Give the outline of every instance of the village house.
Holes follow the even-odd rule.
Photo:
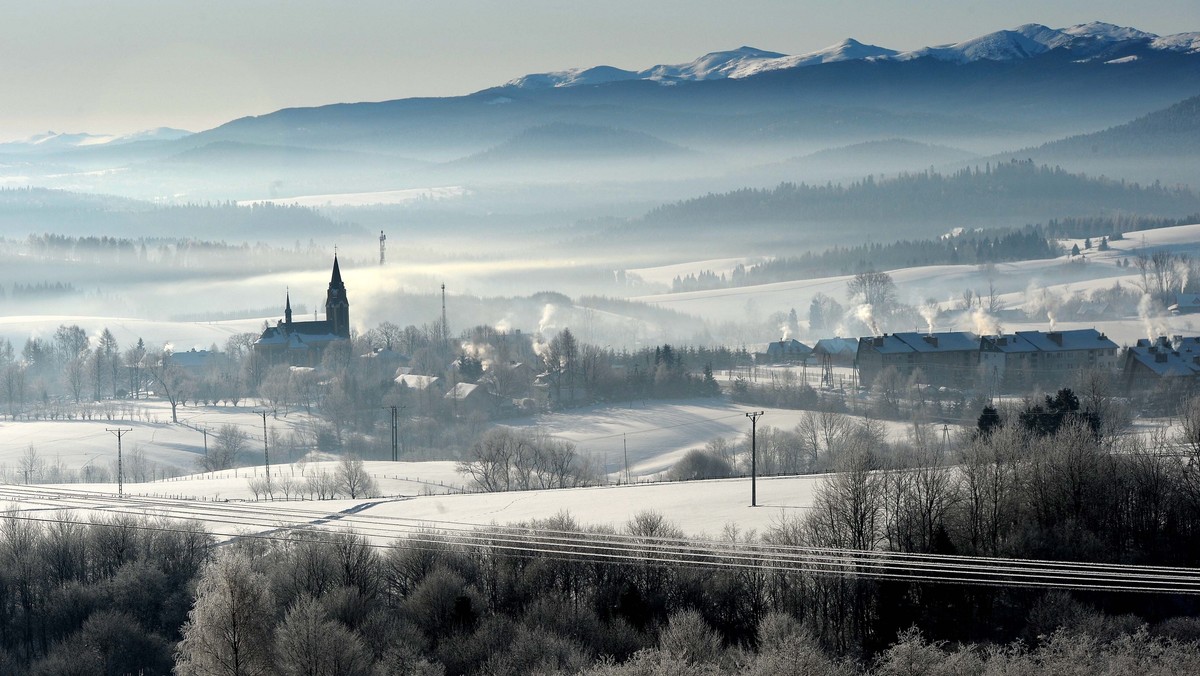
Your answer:
[[[1016,334],[981,336],[979,361],[980,375],[989,391],[1019,392],[1026,391],[1032,387],[1035,381],[1034,363],[1038,348],[1028,340]]]
[[[1166,384],[1177,385],[1183,391],[1192,391],[1200,374],[1200,338],[1176,336],[1174,343],[1163,336],[1152,341],[1144,338],[1126,350],[1122,373],[1122,382],[1127,393],[1152,390]]]
[[[812,348],[794,339],[785,339],[769,343],[765,353],[756,353],[756,363],[782,364],[797,364],[805,361],[813,352]]]
[[[1115,371],[1117,367],[1117,345],[1104,334],[1094,329],[1071,330],[1043,332],[1039,331],[1018,331],[1016,335],[1032,344],[1038,350],[1030,354],[1029,366],[1035,384],[1048,388],[1062,387],[1077,380],[1079,373],[1090,370]]]

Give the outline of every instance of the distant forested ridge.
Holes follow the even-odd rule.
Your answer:
[[[1006,218],[1041,220],[1067,215],[1102,215],[1118,211],[1176,216],[1200,211],[1200,197],[1190,190],[1158,184],[1143,185],[1070,173],[1058,167],[1036,166],[1030,161],[1016,161],[965,169],[946,175],[933,171],[905,174],[893,179],[876,180],[871,176],[848,185],[836,184],[817,185],[784,183],[772,189],[742,189],[725,193],[708,195],[658,207],[643,217],[648,224],[788,224],[814,221],[890,223],[928,221],[940,222]]]
[[[1143,157],[1185,155],[1192,155],[1200,150],[1200,96],[1194,96],[1162,110],[1155,111],[1129,122],[1097,132],[1075,136],[1045,144],[1038,148],[1025,151],[1058,158],[1079,157]]]
[[[217,238],[225,237],[251,241],[275,238],[309,237],[353,230],[356,226],[336,222],[307,207],[261,203],[245,206],[231,202],[173,205],[165,205],[105,195],[94,195],[39,188],[0,189],[0,236],[23,236],[33,232],[53,232],[71,235],[90,235],[98,232],[121,233],[128,236]]]

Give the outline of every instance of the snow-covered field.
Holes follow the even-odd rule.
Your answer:
[[[224,425],[233,425],[250,435],[249,452],[260,453],[263,421],[254,405],[179,407],[180,424],[171,424],[169,406],[159,400],[124,402],[115,409],[113,420],[0,421],[0,475],[17,477],[24,457],[32,447],[43,464],[73,471],[91,465],[115,473],[116,438],[108,429],[129,429],[122,438],[126,476],[136,476],[138,462],[145,477],[193,473],[203,455],[205,439],[199,429],[209,429],[208,443],[214,443],[213,433]],[[721,436],[735,443],[751,431],[745,412],[766,410],[759,420],[760,431],[766,426],[790,430],[798,423],[803,411],[742,406],[723,399],[700,399],[673,401],[635,401],[624,404],[591,407],[504,421],[505,426],[539,430],[573,443],[612,479],[624,476],[626,452],[632,477],[653,478],[668,469],[687,452]],[[403,463],[388,470],[410,479],[456,486],[462,483],[449,463]],[[305,434],[312,420],[299,411],[266,419],[269,431]],[[909,424],[884,422],[893,441],[906,438]],[[281,464],[292,458],[275,457]]]
[[[689,535],[718,536],[727,525],[735,525],[739,531],[760,531],[809,509],[824,475],[760,478],[757,482],[758,507],[750,507],[751,480],[737,479],[478,494],[429,494],[422,490],[360,500],[247,501],[246,472],[262,476],[263,467],[240,469],[240,476],[194,480],[184,479],[125,486],[126,498],[118,498],[115,484],[64,485],[52,486],[0,485],[0,497],[7,509],[21,515],[54,519],[70,517],[89,523],[114,513],[197,521],[219,535],[272,532],[282,528],[313,524],[348,527],[384,542],[421,528],[456,529],[480,525],[516,523],[568,513],[581,525],[622,527],[640,512],[657,511]],[[371,474],[396,475],[408,470],[385,467],[393,463],[369,463]],[[381,482],[381,494],[401,484]]]

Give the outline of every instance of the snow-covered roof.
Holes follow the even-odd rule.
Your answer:
[[[1016,334],[1009,335],[989,336],[982,336],[980,350],[987,352],[1014,353],[1026,353],[1038,351],[1038,348],[1021,336]]]
[[[189,351],[172,353],[170,357],[171,361],[184,368],[202,368],[208,365],[213,359],[217,357],[217,353],[211,352],[207,350],[197,350],[193,348]]]
[[[397,384],[403,385],[412,389],[420,390],[424,390],[437,383],[440,379],[434,376],[407,374],[402,374],[397,376],[394,380]]]
[[[1178,293],[1174,295],[1175,302],[1168,307],[1168,310],[1177,312],[1181,309],[1186,309],[1193,310],[1200,309],[1200,294],[1192,293]]]
[[[454,387],[449,390],[444,396],[445,399],[462,401],[469,397],[480,385],[469,383],[456,383]]]
[[[768,344],[766,352],[770,356],[783,355],[807,354],[812,352],[812,348],[794,339],[786,339]]]
[[[1041,351],[1050,352],[1104,349],[1116,349],[1118,346],[1104,334],[1094,329],[1071,330],[1046,332],[1038,331],[1018,331],[1017,335],[1028,341]]]
[[[1108,312],[1109,304],[1101,301],[1082,301],[1076,313],[1077,316],[1088,317],[1101,316]]]
[[[814,352],[818,354],[839,355],[852,354],[857,350],[858,344],[858,339],[836,337],[834,338],[819,339],[813,349]]]
[[[909,353],[914,352],[912,347],[894,335],[886,334],[882,336],[866,337],[859,339],[859,351],[873,351],[882,354],[888,354]]]
[[[907,332],[892,334],[898,339],[911,347],[914,351],[922,353],[978,351],[980,347],[979,337],[975,334],[968,332],[952,332],[926,333]]]
[[[1193,377],[1200,373],[1200,354],[1194,354],[1187,351],[1181,352],[1172,348],[1170,341],[1163,337],[1152,342],[1147,339],[1139,339],[1136,345],[1129,348],[1127,359],[1135,361],[1159,376],[1164,378],[1179,377]]]

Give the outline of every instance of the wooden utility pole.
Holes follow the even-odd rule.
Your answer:
[[[765,411],[758,411],[754,412],[749,412],[744,415],[752,420],[752,463],[751,467],[752,489],[752,507],[757,507],[756,496],[756,424],[759,416],[764,415]]]

